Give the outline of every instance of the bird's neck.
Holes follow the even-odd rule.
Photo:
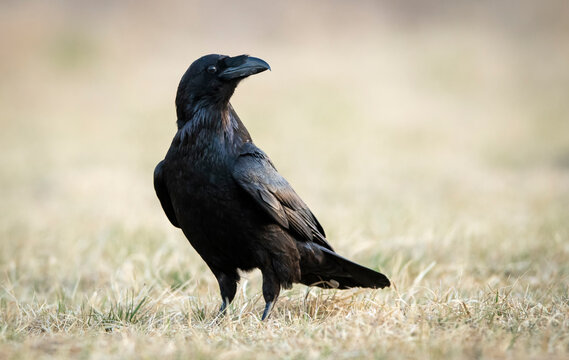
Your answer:
[[[203,100],[187,106],[184,108],[177,107],[178,117],[177,122],[178,130],[185,128],[188,124],[193,127],[222,128],[227,125],[227,115],[231,106],[228,102],[223,103],[211,102]]]
[[[250,136],[229,102],[223,105],[218,104],[214,105],[204,104],[193,107],[187,116],[179,116],[177,121],[178,131],[176,137],[180,145],[195,144],[200,142],[208,138],[216,138],[224,142],[232,143],[250,141]]]

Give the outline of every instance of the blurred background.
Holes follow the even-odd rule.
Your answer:
[[[385,269],[402,285],[402,264],[417,261],[416,273],[434,260],[440,265],[437,279],[469,270],[476,286],[478,279],[537,273],[537,268],[557,273],[568,256],[569,174],[569,5],[568,1],[395,1],[289,1],[276,3],[264,1],[215,2],[205,1],[7,1],[0,2],[0,267],[4,283],[27,284],[17,296],[81,282],[80,291],[111,283],[131,287],[153,279],[167,284],[197,279],[205,282],[215,296],[215,281],[179,232],[168,223],[151,186],[153,167],[163,158],[176,131],[174,100],[179,79],[193,60],[207,53],[250,54],[266,60],[273,70],[243,81],[231,102],[253,136],[318,217],[337,250],[368,265]],[[543,260],[527,259],[538,252]]]

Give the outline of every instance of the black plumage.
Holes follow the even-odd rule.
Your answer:
[[[323,228],[307,206],[277,170],[267,155],[253,143],[251,137],[229,102],[236,87],[243,78],[271,68],[263,60],[245,55],[231,57],[220,55],[207,55],[195,61],[184,74],[179,85],[176,100],[178,130],[164,160],[157,165],[154,174],[154,186],[162,207],[171,223],[182,230],[191,244],[207,264],[218,280],[222,299],[221,312],[234,297],[239,279],[238,270],[260,269],[263,276],[263,294],[266,304],[262,319],[267,316],[282,287],[288,288],[294,283],[341,288],[361,287],[382,288],[391,285],[386,276],[350,261],[336,254],[326,239]]]

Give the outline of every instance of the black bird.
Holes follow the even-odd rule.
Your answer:
[[[251,137],[229,102],[239,82],[249,76],[270,69],[266,61],[246,55],[231,57],[213,54],[197,59],[188,69],[181,79],[176,95],[177,132],[165,157],[156,167],[154,173],[154,186],[162,207],[171,223],[181,229],[191,244],[211,269],[219,284],[222,300],[221,313],[234,298],[239,278],[238,269],[245,271],[260,268],[263,278],[262,290],[266,305],[261,319],[266,319],[282,287],[289,288],[295,283],[342,289],[354,287],[381,288],[391,285],[386,276],[348,260],[335,253],[326,239],[323,228],[307,206],[277,170],[267,155],[253,143]]]

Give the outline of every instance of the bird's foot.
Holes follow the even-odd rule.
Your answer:
[[[218,317],[224,316],[226,314],[227,310],[227,302],[225,301],[223,301],[221,305],[219,310]]]
[[[270,313],[270,312],[272,308],[273,303],[274,305],[274,301],[269,301],[268,303],[267,301],[261,320],[263,321],[267,318]]]

